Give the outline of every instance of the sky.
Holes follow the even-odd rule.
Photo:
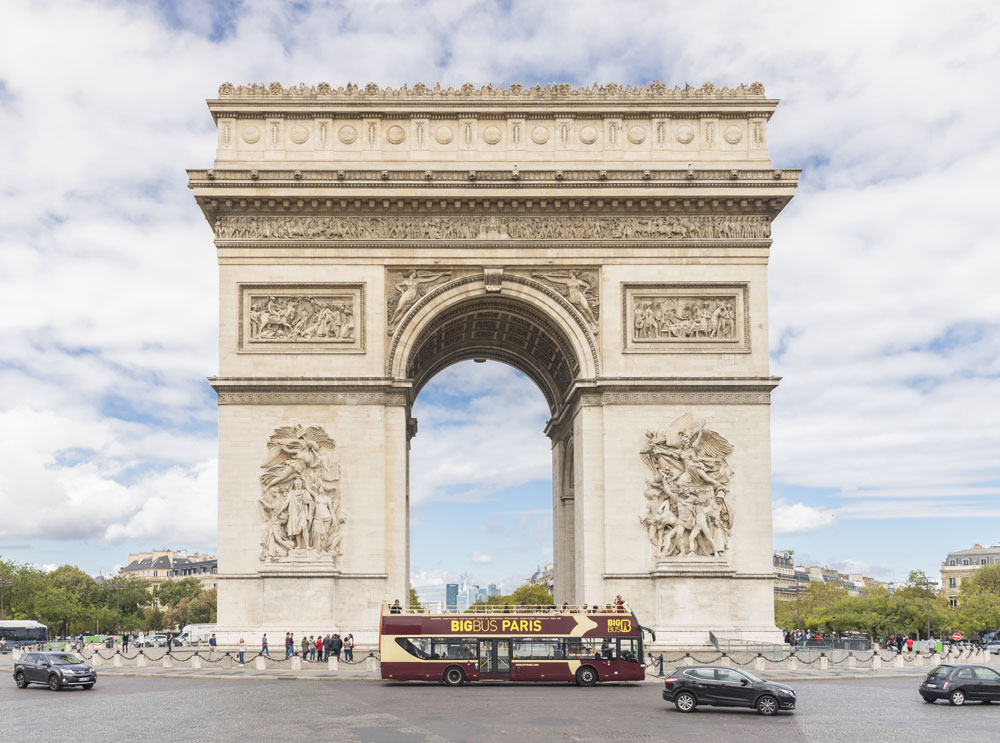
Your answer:
[[[782,102],[768,129],[775,166],[805,169],[797,195],[774,224],[769,286],[772,373],[783,378],[771,404],[775,547],[794,549],[799,560],[899,580],[915,567],[934,573],[947,551],[1000,540],[1000,256],[994,174],[1000,170],[1000,123],[993,91],[1000,76],[1000,12],[995,3],[851,2],[830,3],[722,2],[598,2],[182,2],[4,0],[0,43],[0,557],[47,566],[70,562],[94,573],[112,571],[132,551],[165,545],[215,550],[216,403],[205,379],[217,371],[217,273],[211,233],[186,186],[185,168],[210,165],[217,140],[204,102],[224,82],[431,84],[649,82],[731,85],[760,81]],[[464,571],[476,582],[513,587],[551,557],[550,469],[544,400],[529,380],[505,366],[465,364],[443,371],[421,394],[414,409],[421,429],[413,444],[412,573],[421,595],[433,596]]]

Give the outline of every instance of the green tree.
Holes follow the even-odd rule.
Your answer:
[[[203,590],[201,583],[197,578],[190,577],[179,580],[167,580],[160,584],[154,592],[154,596],[161,605],[172,608],[177,606],[179,602],[185,599],[191,600],[197,598]]]
[[[423,611],[423,607],[419,599],[417,592],[415,588],[411,587],[409,591],[409,604],[411,611],[416,611],[418,612]]]

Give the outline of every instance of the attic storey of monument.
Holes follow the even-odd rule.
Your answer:
[[[220,281],[220,374],[212,379],[220,403],[220,623],[227,634],[336,628],[373,640],[379,603],[408,595],[408,440],[416,428],[410,412],[419,389],[438,371],[465,358],[490,358],[519,368],[536,383],[547,400],[553,463],[553,530],[557,601],[603,603],[622,592],[663,645],[705,645],[710,633],[767,641],[778,637],[773,624],[770,504],[769,401],[777,380],[769,375],[766,284],[771,222],[793,196],[800,171],[773,169],[767,149],[767,124],[777,105],[758,84],[719,88],[521,86],[447,89],[224,84],[208,105],[218,127],[218,150],[212,168],[189,171],[190,185],[215,235]]]

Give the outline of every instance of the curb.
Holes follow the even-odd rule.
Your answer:
[[[101,678],[151,678],[184,679],[208,679],[231,680],[260,681],[321,681],[354,682],[383,681],[381,678],[322,676],[278,676],[219,674],[208,675],[190,674],[131,673],[117,673],[98,674],[98,684]]]

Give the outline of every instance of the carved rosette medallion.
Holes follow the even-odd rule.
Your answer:
[[[272,216],[224,216],[218,218],[215,226],[217,240],[513,240],[533,241],[554,240],[717,240],[766,239],[770,237],[770,219],[764,215],[711,216],[707,215],[546,217],[522,216],[406,216],[391,217],[324,216],[304,217]]]
[[[629,353],[748,353],[750,349],[748,306],[749,285],[745,282],[731,283],[636,283],[623,285],[624,352]]]
[[[241,284],[239,352],[265,353],[364,352],[363,286],[359,284]]]
[[[334,457],[336,444],[322,427],[296,425],[277,428],[268,440],[266,458],[261,466],[259,508],[263,521],[260,558],[261,562],[279,562],[285,560],[297,562],[333,561],[342,554],[342,529],[346,519],[341,507],[341,470]]]
[[[735,448],[722,436],[707,428],[704,422],[686,413],[661,431],[647,431],[645,445],[639,455],[651,473],[644,492],[645,510],[638,520],[646,530],[658,563],[682,562],[686,560],[725,559],[733,526],[733,516],[729,505],[731,479],[734,474],[726,460]]]

